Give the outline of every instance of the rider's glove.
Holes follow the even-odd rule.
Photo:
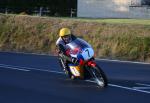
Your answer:
[[[69,56],[70,56],[70,49],[67,49],[65,52],[66,55]]]
[[[78,62],[78,60],[76,58],[72,58],[72,63],[77,64]]]

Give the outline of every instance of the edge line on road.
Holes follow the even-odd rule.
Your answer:
[[[108,84],[109,86],[116,87],[129,90],[140,92],[150,94],[150,92],[148,91],[138,89],[134,88],[127,87],[118,85],[112,84]]]
[[[29,72],[31,70],[25,69],[21,69],[17,67],[15,67],[8,65],[0,64],[0,67],[5,68],[16,70],[25,71],[25,72]]]
[[[0,67],[11,69],[19,70],[26,71],[36,70],[41,71],[55,73],[60,74],[64,74],[66,73],[55,71],[46,70],[35,68],[26,67],[20,66],[16,66],[3,64],[0,64]]]

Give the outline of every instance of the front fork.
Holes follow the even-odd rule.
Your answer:
[[[90,75],[90,77],[95,78],[95,77],[91,70],[91,67],[87,66],[85,66],[86,69]]]

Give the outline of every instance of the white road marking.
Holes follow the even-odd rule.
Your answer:
[[[148,86],[150,87],[150,85],[149,84],[137,83],[136,82],[137,85]]]
[[[150,91],[146,91],[133,88],[122,86],[117,85],[113,84],[108,84],[109,86],[121,88],[134,91],[145,93],[150,94]]]
[[[146,93],[150,94],[150,92],[148,91],[141,90],[134,88],[127,87],[113,84],[108,84],[109,86],[116,87],[129,90],[135,91],[139,92]],[[87,80],[86,79],[87,82],[96,83],[95,81]]]
[[[131,61],[127,61],[115,60],[106,59],[102,59],[96,58],[96,60],[105,61],[115,62],[126,63],[139,64],[150,65],[150,63],[142,62],[137,62]]]
[[[150,89],[150,87],[132,87],[135,89]]]
[[[53,73],[62,74],[66,74],[63,72],[53,71],[40,69],[36,68],[32,68],[24,67],[17,66],[2,64],[0,64],[0,67],[4,67],[5,68],[18,70],[27,71],[36,70],[40,71],[44,71]],[[128,90],[132,90],[133,91],[145,93],[150,94],[150,91],[147,91],[134,88],[122,86],[114,84],[107,84],[110,86],[124,89]],[[97,83],[95,81],[87,80],[84,81],[88,82]],[[138,83],[138,84],[145,85],[145,84]],[[20,69],[20,68],[24,68],[25,69]]]
[[[37,70],[40,71],[48,72],[61,74],[65,74],[66,73],[55,71],[45,70],[36,68],[32,68],[20,66],[16,66],[3,64],[0,64],[0,67],[11,69],[13,69],[25,71]],[[20,68],[21,68],[21,69],[20,70]]]
[[[64,72],[52,71],[48,70],[36,69],[34,68],[33,70],[43,71],[53,73],[62,74],[66,74]]]
[[[137,83],[135,84],[140,86],[134,87],[132,88],[136,89],[150,89],[150,85],[148,84]],[[138,87],[141,86],[143,87]]]
[[[85,81],[93,83],[97,83],[95,81],[89,80],[85,80]]]
[[[0,64],[0,67],[4,67],[10,69],[22,71],[29,72],[31,70],[17,68],[16,67],[8,66],[4,65],[6,66]]]

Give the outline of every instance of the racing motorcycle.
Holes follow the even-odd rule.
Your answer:
[[[85,41],[79,38],[76,39],[71,42],[67,44],[67,48],[69,48],[69,51],[71,58],[74,58],[79,62],[75,63],[69,63],[68,66],[72,75],[76,78],[81,79],[85,79],[83,80],[89,79],[87,80],[91,79],[95,81],[101,88],[106,87],[108,83],[107,82],[107,78],[105,74],[102,69],[98,66],[94,59],[94,51],[91,46],[90,44],[89,44]],[[59,56],[60,63],[62,67],[64,66],[64,62],[62,58],[60,57]]]

